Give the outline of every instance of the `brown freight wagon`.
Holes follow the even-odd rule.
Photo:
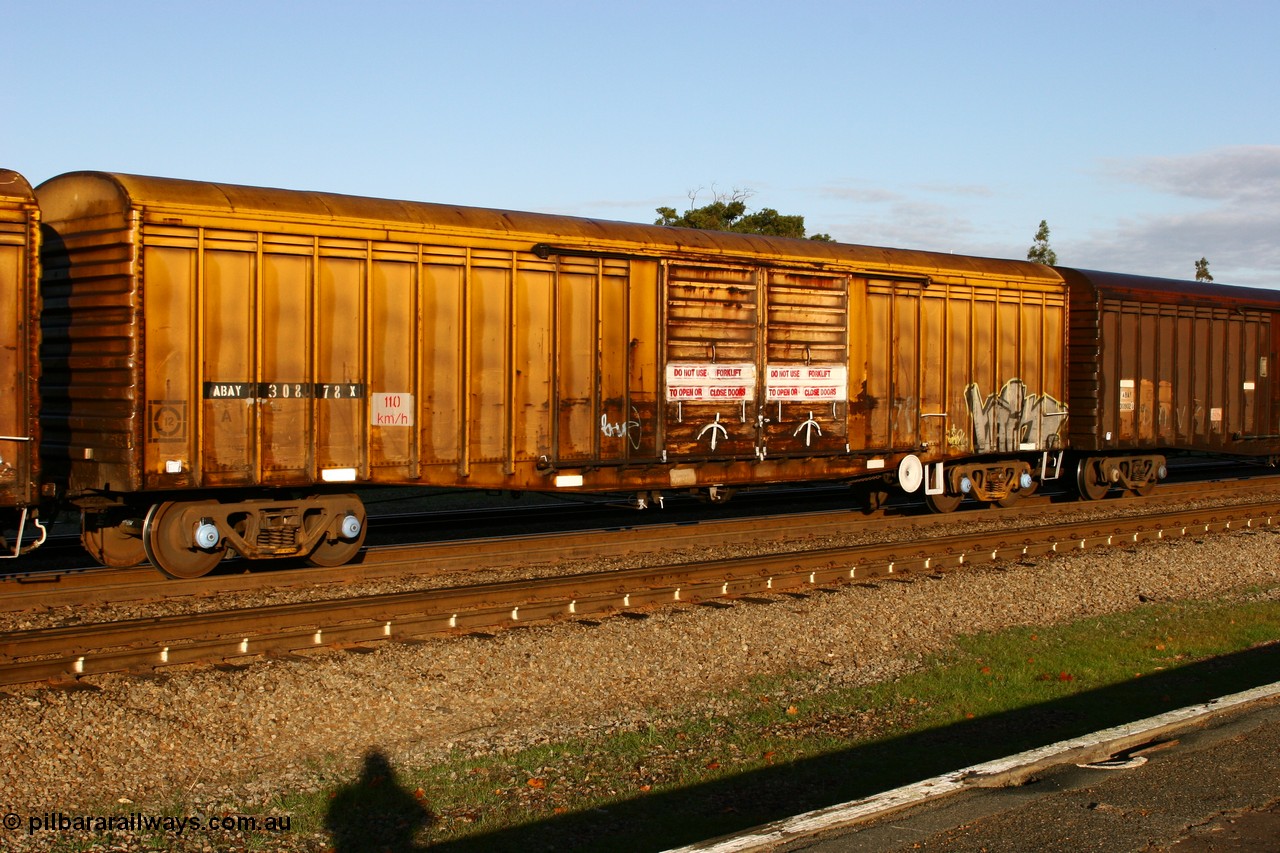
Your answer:
[[[46,442],[85,518],[85,543],[101,561],[119,565],[149,557],[172,575],[205,573],[230,550],[249,558],[304,554],[326,565],[349,560],[360,546],[366,517],[352,488],[378,484],[631,493],[641,505],[675,489],[722,497],[734,486],[795,481],[844,480],[877,492],[895,483],[946,510],[965,496],[1005,502],[1034,487],[1058,456],[1064,419],[1066,290],[1057,272],[1028,263],[658,227],[535,214],[98,173],[75,173],[52,179],[36,190],[53,237],[46,245],[46,338],[60,354],[46,407]]]
[[[39,281],[40,214],[31,187],[20,173],[0,168],[0,557],[14,557],[44,542],[46,531],[36,516],[40,499],[39,416],[38,380],[40,376]]]
[[[1280,349],[1280,292],[1090,271],[1059,269],[1068,283],[1070,296],[1070,445],[1076,458],[1074,475],[1083,497],[1101,499],[1113,486],[1140,494],[1148,492],[1163,473],[1167,453],[1197,453],[1258,458],[1275,465],[1280,444],[1280,386],[1272,379]]]

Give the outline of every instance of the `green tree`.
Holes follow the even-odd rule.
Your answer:
[[[1041,220],[1032,245],[1027,252],[1027,260],[1048,265],[1055,265],[1057,261],[1057,255],[1049,245],[1050,232],[1046,220]]]
[[[1214,278],[1209,271],[1209,263],[1206,258],[1202,256],[1202,258],[1195,262],[1195,280],[1199,282],[1213,282]]]
[[[753,194],[748,190],[735,190],[728,194],[717,193],[709,204],[695,207],[698,191],[689,192],[690,208],[679,214],[673,207],[660,207],[655,210],[659,215],[654,224],[670,226],[804,239],[805,235],[804,217],[800,215],[782,215],[774,208],[763,208],[748,214],[746,201]],[[829,234],[813,234],[809,239],[824,241],[833,241]]]

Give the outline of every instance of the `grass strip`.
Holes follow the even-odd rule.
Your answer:
[[[732,710],[708,716],[692,709],[679,721],[665,713],[629,729],[502,754],[476,755],[458,751],[434,766],[393,768],[379,752],[366,756],[361,777],[321,794],[281,797],[269,811],[292,815],[292,835],[328,839],[336,851],[433,849],[451,851],[658,850],[724,834],[814,808],[851,800],[960,768],[1280,679],[1280,606],[1262,590],[1229,601],[1148,603],[1130,611],[1051,627],[1021,627],[988,634],[959,636],[947,650],[894,682],[829,690],[819,672],[754,679],[716,706]]]
[[[955,769],[1280,679],[1280,654],[1267,646],[1280,638],[1280,602],[1262,600],[1244,603],[1208,602],[1149,604],[1128,612],[1052,627],[1019,628],[958,638],[950,648],[897,682],[823,691],[814,672],[756,679],[731,697],[729,714],[641,725],[632,730],[486,757],[458,754],[436,766],[395,771],[374,755],[361,778],[325,797],[281,802],[306,825],[327,827],[339,849],[366,849],[413,840],[452,850],[623,849],[654,850],[717,835],[794,813],[866,795]]]

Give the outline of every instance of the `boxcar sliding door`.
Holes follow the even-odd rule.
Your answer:
[[[757,419],[758,384],[759,276],[756,268],[674,263],[665,266],[665,445],[669,458],[755,458],[758,444]]]
[[[762,371],[765,378],[764,401],[760,423],[763,447],[770,456],[842,453],[848,443],[849,277],[780,270],[766,270],[765,350]]]

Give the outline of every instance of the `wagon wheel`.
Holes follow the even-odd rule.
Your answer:
[[[136,566],[146,561],[147,557],[143,539],[138,535],[125,532],[122,524],[82,530],[81,539],[83,547],[102,565],[114,568],[124,568]]]
[[[942,494],[934,495],[926,493],[925,498],[926,505],[933,513],[949,513],[954,511],[962,501],[963,497],[959,495],[952,495]]]
[[[309,565],[328,568],[344,565],[354,557],[363,545],[367,528],[366,519],[364,511],[353,513],[360,521],[360,530],[354,538],[343,538],[331,539],[326,535],[306,559]]]
[[[1100,471],[1098,460],[1090,458],[1080,459],[1077,470],[1076,484],[1081,497],[1086,500],[1099,500],[1106,496],[1110,488],[1110,483],[1099,477]]]
[[[204,576],[214,568],[225,556],[225,548],[208,551],[193,546],[190,542],[191,532],[184,529],[184,511],[187,505],[177,502],[166,502],[152,506],[143,523],[142,540],[147,556],[155,566],[172,577],[188,579]]]

